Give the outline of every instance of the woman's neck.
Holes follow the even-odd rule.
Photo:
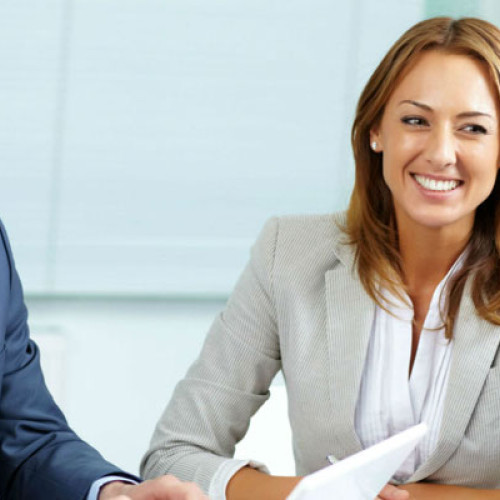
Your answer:
[[[399,245],[405,282],[411,295],[413,291],[432,288],[433,290],[446,275],[453,264],[465,248],[469,240],[472,228],[464,227],[460,228],[454,227],[433,228],[421,227],[407,227],[398,228]]]

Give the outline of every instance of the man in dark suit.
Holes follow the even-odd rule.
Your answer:
[[[205,498],[197,487],[168,476],[138,484],[139,479],[122,471],[102,458],[97,451],[78,438],[68,425],[63,415],[46,388],[40,367],[38,347],[30,340],[22,289],[4,227],[0,224],[0,498],[25,500],[106,500],[111,499],[154,500],[200,499]]]

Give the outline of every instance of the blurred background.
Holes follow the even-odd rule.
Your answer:
[[[364,83],[390,45],[413,23],[434,15],[477,16],[500,24],[500,3],[496,0],[461,1],[457,0],[90,0],[0,1],[0,214],[7,228],[26,293],[32,333],[41,346],[46,380],[75,430],[118,465],[135,472],[156,423],[176,384],[197,354],[215,314],[221,310],[248,256],[249,249],[265,220],[272,215],[329,212],[345,208],[353,182],[350,131],[356,100]],[[262,413],[279,424],[272,434],[277,457],[269,457],[272,473],[293,473],[282,381],[278,375],[272,390],[276,395]],[[262,460],[260,442],[269,442],[269,426],[256,421],[249,447],[237,451]]]

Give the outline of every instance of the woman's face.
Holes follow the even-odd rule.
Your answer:
[[[488,196],[493,188],[499,164],[499,111],[495,89],[485,66],[480,62],[468,56],[452,55],[437,51],[430,51],[421,54],[412,68],[396,87],[385,108],[380,125],[371,131],[371,143],[377,141],[376,151],[383,155],[383,177],[392,194],[398,227],[412,229],[417,225],[432,228],[450,227],[454,230],[471,231],[475,210]]]

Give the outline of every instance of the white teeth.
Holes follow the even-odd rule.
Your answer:
[[[423,175],[414,175],[415,180],[424,188],[433,191],[449,191],[455,189],[459,185],[459,181],[455,180],[437,180],[422,176]]]

